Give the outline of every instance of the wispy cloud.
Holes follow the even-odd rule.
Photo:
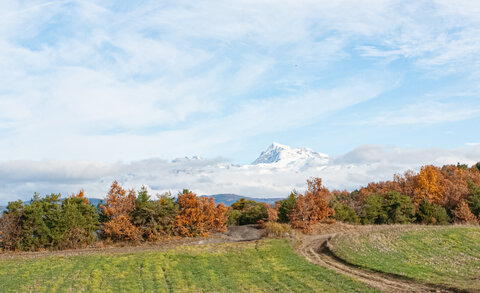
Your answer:
[[[293,136],[299,130],[317,124],[329,124],[326,118],[347,113],[351,114],[377,107],[366,124],[380,123],[387,126],[433,124],[478,118],[478,96],[480,33],[479,5],[471,1],[390,1],[264,1],[231,1],[224,3],[209,1],[144,1],[140,3],[124,1],[3,1],[0,5],[0,80],[0,157],[6,159],[42,159],[128,161],[152,157],[166,158],[187,154],[226,155],[236,140],[248,145],[255,136],[282,133]],[[454,78],[450,82],[472,97],[459,103],[425,98],[434,86],[443,87],[445,76]],[[417,98],[410,96],[409,84],[413,79],[419,86]],[[330,137],[341,145],[343,137]],[[428,88],[422,83],[436,83]],[[400,107],[397,99],[404,99]]]
[[[426,100],[414,104],[410,104],[397,109],[384,111],[377,114],[377,116],[357,123],[388,125],[428,125],[451,122],[466,120],[478,117],[480,116],[480,108],[467,108],[457,102],[448,102],[430,101]]]

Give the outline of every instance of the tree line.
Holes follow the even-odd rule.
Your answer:
[[[366,186],[351,192],[334,190],[330,191],[323,186],[320,177],[308,181],[308,188],[304,195],[299,194],[294,190],[288,198],[276,203],[276,208],[279,222],[290,223],[292,227],[310,231],[315,223],[324,220],[334,220],[358,224],[404,224],[409,223],[432,224],[448,224],[452,223],[471,224],[480,224],[480,163],[470,167],[464,164],[446,165],[440,168],[432,165],[423,166],[418,173],[409,170],[402,175],[395,175],[393,180],[370,183]]]
[[[15,250],[70,249],[86,247],[100,240],[109,243],[121,241],[154,241],[164,238],[179,236],[180,237],[205,236],[213,232],[223,232],[226,228],[227,218],[226,213],[228,208],[221,204],[216,205],[213,198],[199,197],[194,193],[188,190],[184,190],[178,194],[176,199],[168,193],[156,196],[153,200],[144,186],[137,194],[134,189],[126,190],[115,180],[105,198],[105,203],[95,207],[90,204],[83,191],[61,200],[60,194],[53,194],[41,197],[36,193],[30,203],[23,203],[21,200],[9,203],[0,220],[0,247],[4,250]]]
[[[480,220],[480,162],[471,167],[461,164],[438,167],[430,165],[422,167],[418,173],[408,171],[388,181],[374,182],[351,192],[335,190],[331,191],[323,185],[321,177],[307,180],[307,189],[302,195],[293,190],[289,196],[273,205],[257,202],[253,200],[240,199],[227,208],[222,204],[216,205],[212,197],[200,197],[188,190],[184,190],[174,197],[168,192],[152,198],[144,186],[139,191],[127,190],[114,181],[103,203],[96,207],[90,204],[83,191],[63,199],[57,193],[41,197],[36,193],[30,203],[19,201],[10,202],[0,219],[0,247],[4,250],[30,250],[80,248],[91,245],[98,241],[112,242],[127,241],[137,242],[158,240],[173,237],[207,236],[211,233],[225,231],[227,225],[263,224],[285,224],[308,233],[312,231],[315,224],[324,221],[339,221],[357,224],[403,224],[407,223],[438,224],[461,223],[478,224]]]

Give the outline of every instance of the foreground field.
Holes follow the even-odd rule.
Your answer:
[[[480,227],[464,227],[454,226],[442,227],[394,226],[370,231],[357,233],[349,232],[333,238],[331,242],[331,248],[335,255],[353,264],[378,271],[400,275],[426,283],[437,284],[476,292],[480,292]]]
[[[184,246],[165,252],[152,251],[123,254],[96,253],[74,256],[66,256],[58,255],[29,258],[15,257],[11,259],[0,259],[0,292],[50,292],[61,291],[76,292],[80,291],[99,292],[273,292],[376,292],[361,283],[310,263],[294,253],[287,241],[270,239],[257,242],[212,244],[195,246]]]

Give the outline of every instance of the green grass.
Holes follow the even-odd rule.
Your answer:
[[[461,289],[480,291],[480,228],[463,226],[433,227],[411,227],[392,226],[392,227],[366,233],[345,234],[333,239],[332,244],[334,253],[341,258],[349,262],[363,267],[416,279],[425,283],[440,284]]]
[[[156,252],[148,251],[123,254],[112,254],[98,253],[68,257],[56,256],[29,258],[0,259],[0,292],[77,292],[81,291],[96,292],[276,292],[376,292],[361,283],[318,266],[312,264],[295,254],[287,241],[270,239],[254,243],[241,243],[213,244],[198,246],[183,246],[167,252]]]

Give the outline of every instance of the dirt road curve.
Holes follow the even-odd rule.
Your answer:
[[[306,235],[302,237],[300,246],[298,248],[299,253],[303,255],[307,260],[315,264],[323,266],[334,271],[351,277],[383,291],[390,292],[455,292],[457,291],[418,283],[398,277],[385,274],[368,271],[362,269],[345,263],[334,256],[329,248],[329,240],[337,234],[325,234],[323,235]]]

